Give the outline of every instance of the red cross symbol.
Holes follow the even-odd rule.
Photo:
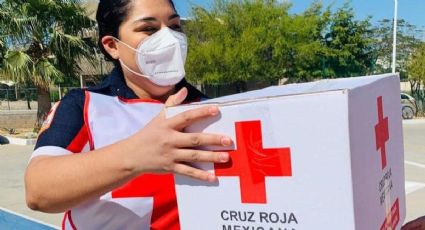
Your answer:
[[[389,139],[388,118],[389,117],[384,118],[383,111],[383,103],[382,96],[381,96],[377,98],[378,110],[378,124],[375,125],[376,148],[376,150],[380,150],[381,156],[381,160],[382,168],[383,170],[386,166],[387,162],[386,157],[386,149],[385,145],[386,143]]]
[[[163,229],[178,230],[180,229],[175,189],[174,182],[174,178],[172,174],[164,175],[155,175],[145,174],[131,181],[125,185],[117,189],[112,192],[112,198],[120,198],[143,197],[153,197],[153,208],[151,222],[151,229]]]
[[[242,203],[267,203],[265,180],[265,176],[292,176],[290,152],[290,148],[282,148],[264,149],[263,146],[261,125],[261,121],[247,121],[245,122],[236,122],[235,126],[237,146],[237,149],[229,152],[231,158],[229,162],[224,164],[215,164],[215,174],[218,176],[238,176],[240,181],[240,186]]]

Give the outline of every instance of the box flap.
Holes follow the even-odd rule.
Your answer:
[[[314,82],[296,84],[292,84],[280,86],[274,86],[259,90],[256,90],[244,93],[227,96],[214,99],[210,100],[203,101],[202,104],[217,103],[221,103],[244,100],[250,100],[254,99],[272,97],[294,95],[306,94],[319,93],[328,91],[345,90],[349,90],[373,83],[384,78],[393,77],[398,77],[398,74],[384,74],[382,75],[377,75],[362,77],[345,78],[337,79],[329,79],[321,80]]]

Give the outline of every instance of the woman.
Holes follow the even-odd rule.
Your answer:
[[[181,32],[180,19],[171,0],[100,0],[97,17],[99,27],[100,47],[105,56],[114,62],[116,67],[105,81],[100,85],[85,91],[81,90],[72,91],[53,109],[45,123],[25,175],[26,197],[28,206],[32,209],[51,213],[66,212],[62,226],[65,229],[179,229],[178,216],[172,172],[211,182],[216,181],[216,177],[210,173],[189,166],[189,162],[227,162],[229,158],[228,153],[193,150],[197,146],[230,146],[232,142],[231,138],[218,135],[182,132],[184,128],[196,121],[218,115],[218,107],[206,107],[190,111],[167,119],[162,111],[165,106],[172,106],[202,98],[202,94],[184,80],[184,65],[187,49],[186,37]]]

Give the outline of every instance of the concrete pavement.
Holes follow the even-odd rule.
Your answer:
[[[55,226],[61,226],[62,214],[46,214],[33,211],[26,207],[25,200],[24,185],[23,181],[24,175],[24,171],[34,146],[1,145],[0,148],[0,200],[0,207],[10,210],[17,213],[22,214]]]
[[[414,120],[404,121],[403,127],[404,133],[405,161],[405,167],[406,189],[407,196],[406,200],[407,210],[407,221],[418,218],[417,217],[425,215],[425,120]]]
[[[32,151],[33,146],[25,146],[5,145],[0,147],[0,202],[0,207],[22,214],[26,215],[49,224],[60,226],[62,215],[58,214],[53,215],[34,212],[28,209],[25,204],[24,189],[23,181],[24,171],[30,155]],[[414,120],[410,121],[405,121],[403,127],[404,131],[405,161],[407,204],[407,216],[406,221],[414,219],[425,214],[425,120]]]

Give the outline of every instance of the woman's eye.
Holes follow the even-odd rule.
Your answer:
[[[139,31],[144,32],[150,33],[154,33],[158,31],[158,29],[154,27],[145,27],[140,29],[139,30]]]
[[[172,25],[168,27],[171,29],[179,32],[183,31],[182,30],[182,27],[179,25]]]

